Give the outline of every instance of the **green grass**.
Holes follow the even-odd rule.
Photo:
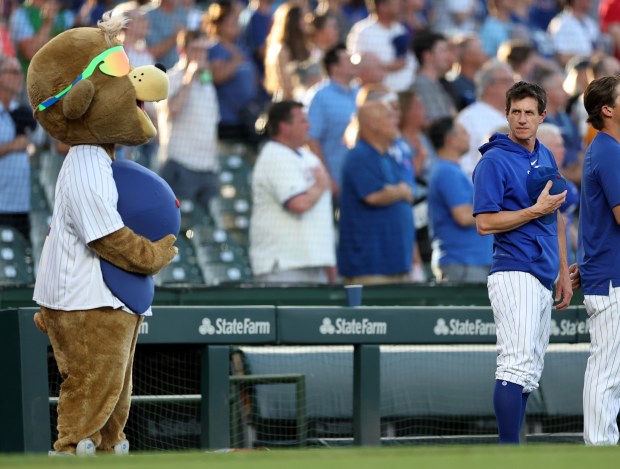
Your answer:
[[[560,469],[574,468],[591,469],[618,467],[620,459],[620,447],[603,447],[597,448],[565,444],[561,445],[531,445],[518,447],[478,446],[444,446],[422,447],[322,449],[261,451],[245,453],[172,452],[137,453],[124,457],[105,455],[89,458],[7,455],[0,456],[0,468],[29,468],[168,469],[280,469],[429,469],[438,468],[471,469],[495,468],[500,469],[527,469],[531,468]]]

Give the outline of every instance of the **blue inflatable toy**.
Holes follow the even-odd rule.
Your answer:
[[[156,241],[170,234],[177,236],[180,228],[180,205],[169,185],[160,176],[137,163],[129,160],[117,160],[112,163],[113,176],[118,190],[118,200],[117,209],[125,225],[136,233],[152,241]],[[144,314],[152,304],[154,296],[154,277],[126,271],[102,259],[101,265],[104,281],[113,293],[118,298],[135,313]]]

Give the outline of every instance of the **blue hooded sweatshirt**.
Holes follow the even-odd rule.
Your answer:
[[[527,177],[531,169],[541,167],[554,167],[557,171],[557,165],[551,152],[537,141],[532,153],[503,134],[495,133],[488,142],[479,148],[482,156],[473,173],[474,191],[474,216],[483,213],[495,213],[501,211],[517,211],[531,206],[535,203],[528,193],[526,186]],[[559,270],[559,256],[557,226],[557,220],[545,225],[540,219],[535,219],[511,231],[495,234],[493,260],[490,273],[501,271],[519,271],[531,273],[547,288],[551,291]]]

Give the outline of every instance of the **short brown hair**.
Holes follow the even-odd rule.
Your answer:
[[[304,108],[301,103],[294,101],[283,101],[279,102],[276,102],[271,105],[268,111],[267,122],[266,126],[269,137],[275,137],[279,135],[280,129],[280,123],[286,122],[290,123],[293,116],[292,113],[293,109],[298,108]]]
[[[523,81],[519,81],[512,86],[506,93],[505,111],[508,115],[513,101],[517,100],[521,100],[529,97],[535,99],[537,102],[537,109],[539,114],[541,114],[545,111],[547,103],[547,95],[545,90],[537,84]]]
[[[600,78],[594,80],[589,84],[584,93],[584,106],[588,114],[587,122],[591,124],[596,130],[601,130],[604,126],[604,121],[601,112],[602,106],[614,106],[617,96],[617,86],[620,82],[620,75],[613,75]]]

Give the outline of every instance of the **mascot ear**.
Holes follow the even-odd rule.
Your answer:
[[[90,80],[81,80],[65,95],[62,101],[64,115],[68,120],[77,119],[83,116],[89,108],[95,93],[95,88]]]

